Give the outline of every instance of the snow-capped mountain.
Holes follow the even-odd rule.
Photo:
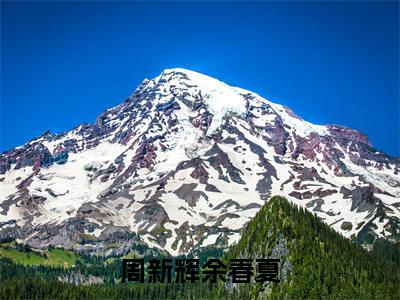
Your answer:
[[[370,243],[379,236],[398,241],[400,234],[400,159],[391,157],[373,148],[365,135],[351,129],[334,125],[314,125],[299,118],[289,108],[269,101],[252,92],[228,85],[210,77],[185,69],[168,69],[152,80],[145,80],[130,97],[121,104],[100,114],[94,124],[83,124],[68,132],[55,135],[48,132],[24,145],[2,154],[0,158],[0,238],[18,238],[34,247],[58,246],[87,250],[116,245],[121,248],[131,239],[131,232],[136,232],[147,245],[165,250],[172,254],[184,253],[209,245],[229,245],[240,239],[240,231],[272,195],[281,195],[318,215],[322,220],[347,237]]]

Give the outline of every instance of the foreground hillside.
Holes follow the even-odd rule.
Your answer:
[[[203,283],[189,284],[120,284],[121,264],[118,258],[108,259],[93,257],[80,256],[73,268],[38,266],[25,266],[17,264],[6,258],[0,260],[1,282],[0,299],[36,298],[45,299],[123,299],[131,298],[150,299],[235,299],[294,298],[385,299],[398,299],[400,295],[398,285],[400,278],[398,261],[388,254],[386,261],[375,254],[375,250],[368,252],[358,245],[341,236],[309,212],[297,208],[281,197],[273,197],[257,214],[253,220],[249,222],[238,244],[230,248],[221,259],[227,264],[231,258],[278,258],[282,261],[279,266],[279,283],[259,284],[234,284],[228,280],[225,284],[220,283],[212,285]],[[376,250],[379,255],[383,253],[398,253],[395,245],[383,243]]]
[[[239,243],[231,248],[226,255],[227,258],[240,257],[256,258],[261,257],[281,258],[280,278],[282,283],[270,286],[260,285],[253,289],[253,297],[258,297],[267,294],[273,297],[296,298],[330,298],[349,299],[353,298],[364,299],[394,299],[400,297],[400,271],[399,266],[385,261],[376,255],[367,252],[358,244],[352,242],[340,235],[309,212],[301,208],[299,209],[291,204],[286,199],[279,197],[273,197],[258,213],[248,225]]]

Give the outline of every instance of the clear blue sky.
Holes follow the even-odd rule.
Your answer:
[[[335,123],[347,126],[368,134],[375,147],[395,156],[400,156],[399,135],[399,2],[316,2],[254,2],[250,3],[228,2],[215,3],[173,2],[150,3],[130,2],[1,2],[1,151],[17,146],[49,129],[54,133],[68,130],[84,122],[93,122],[96,116],[105,109],[117,105],[129,96],[143,79],[155,77],[165,68],[180,67],[195,70],[218,78],[230,84],[252,90],[275,102],[287,105],[303,118],[317,124]]]

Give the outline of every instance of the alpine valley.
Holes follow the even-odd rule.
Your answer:
[[[314,125],[295,115],[289,108],[269,101],[250,91],[228,85],[213,78],[191,71],[177,68],[165,70],[156,78],[144,81],[129,98],[119,105],[101,113],[93,124],[83,124],[72,130],[61,134],[45,133],[21,146],[0,154],[0,236],[2,240],[15,240],[37,249],[60,247],[81,253],[98,254],[104,256],[122,256],[138,245],[173,255],[194,253],[210,246],[223,249],[238,242],[246,225],[272,196],[279,195],[300,207],[307,209],[332,228],[346,237],[369,247],[377,240],[382,238],[394,242],[400,240],[400,158],[392,157],[372,147],[366,135],[351,129],[335,125]]]

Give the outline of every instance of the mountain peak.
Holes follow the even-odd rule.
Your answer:
[[[199,72],[193,71],[188,69],[180,68],[174,68],[170,69],[164,69],[161,73],[156,79],[160,79],[177,82],[180,81],[192,82],[200,87],[209,86],[207,87],[221,88],[221,86],[229,87],[228,85],[217,79]]]
[[[177,67],[179,68],[171,68],[165,69],[160,73],[163,74],[172,74],[170,73],[179,74],[184,74],[188,76],[198,77],[202,77],[213,78],[205,74],[195,71],[189,69],[181,68]]]
[[[91,251],[103,251],[106,241],[113,241],[120,246],[128,240],[131,232],[140,233],[141,239],[149,245],[163,249],[172,254],[186,253],[195,248],[205,247],[211,244],[224,247],[238,240],[241,229],[273,194],[285,196],[291,201],[312,211],[332,227],[346,236],[373,241],[378,237],[396,238],[399,221],[398,202],[400,195],[399,162],[373,149],[366,144],[367,138],[354,131],[335,126],[321,126],[312,124],[294,115],[289,108],[273,103],[250,91],[228,85],[216,79],[200,73],[179,68],[165,70],[157,77],[143,82],[125,102],[101,113],[93,124],[83,124],[68,132],[43,136],[0,155],[0,237],[11,235],[37,247],[57,245]],[[87,243],[87,236],[94,240],[94,246]]]

